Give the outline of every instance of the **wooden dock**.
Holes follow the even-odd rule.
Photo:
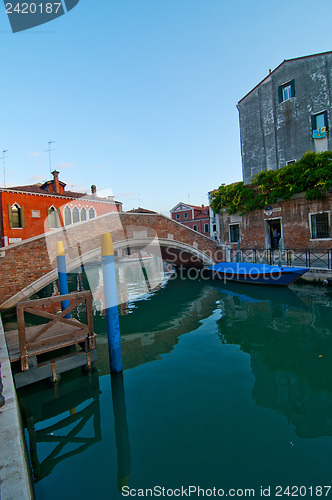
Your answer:
[[[92,362],[96,360],[95,335],[93,331],[92,302],[91,292],[83,291],[70,294],[20,302],[16,306],[18,330],[8,331],[5,334],[10,360],[13,367],[19,362],[21,370],[14,373],[16,387],[21,387],[46,378],[51,377],[53,381],[57,381],[59,374],[77,367],[86,365],[90,367]],[[86,325],[73,318],[66,318],[66,316],[83,302],[85,303]],[[51,321],[36,326],[26,327],[24,313],[29,313]],[[69,301],[69,306],[59,313],[54,313],[54,307],[59,309],[61,301]],[[59,355],[59,349],[69,348],[76,345],[76,350]],[[39,358],[48,353],[49,359],[45,360]]]

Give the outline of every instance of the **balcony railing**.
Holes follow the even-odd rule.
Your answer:
[[[332,249],[320,250],[305,249],[301,250],[285,249],[281,250],[261,249],[230,249],[230,261],[235,262],[261,263],[264,264],[288,266],[304,267],[328,270],[332,270]]]

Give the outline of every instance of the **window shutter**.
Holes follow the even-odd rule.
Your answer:
[[[20,224],[22,228],[25,228],[25,219],[24,206],[22,206],[20,210]]]
[[[49,216],[50,211],[48,207],[46,207],[47,212],[47,216]]]
[[[295,80],[293,80],[295,79],[291,80],[290,85],[291,83],[291,97],[295,97]]]
[[[280,104],[283,100],[283,97],[282,86],[278,86],[278,92],[279,102]]]
[[[12,209],[10,205],[8,203],[8,213],[9,223],[9,227],[12,228]]]
[[[59,207],[57,210],[57,227],[61,227],[60,211]]]
[[[328,118],[328,114],[327,110],[325,111],[324,112],[324,120],[327,131],[329,129]]]
[[[313,132],[315,129],[316,131],[316,117],[315,115],[311,115],[311,122]]]

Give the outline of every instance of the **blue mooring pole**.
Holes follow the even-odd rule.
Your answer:
[[[61,295],[68,295],[68,284],[66,264],[65,253],[64,247],[62,241],[57,241],[56,246],[57,264],[58,270],[59,290]],[[61,307],[63,312],[70,305],[69,300],[61,301]],[[68,319],[72,316],[68,312],[64,317]]]
[[[114,253],[111,233],[103,233],[101,239],[101,250],[104,288],[105,306],[109,352],[111,372],[121,372],[123,369],[120,336],[118,309],[115,266],[114,259]]]

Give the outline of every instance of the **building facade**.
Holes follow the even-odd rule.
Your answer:
[[[284,61],[244,97],[240,100],[237,106],[239,113],[243,178],[244,182],[248,183],[256,174],[264,170],[278,169],[301,158],[306,151],[326,151],[332,149],[332,140],[330,136],[329,128],[332,118],[332,52],[327,52]]]
[[[209,207],[204,205],[200,206],[196,206],[187,204],[181,202],[174,207],[174,208],[170,210],[171,219],[176,221],[210,238],[210,224]]]
[[[225,210],[218,215],[221,232],[221,243],[227,247],[236,249],[239,241],[241,249],[274,249],[273,230],[277,232],[277,248],[282,237],[282,248],[296,250],[328,250],[332,248],[332,223],[331,219],[332,191],[329,191],[324,199],[312,201],[306,200],[305,193],[295,195],[292,199],[278,202],[261,210],[255,210],[242,216],[238,214],[231,215]]]
[[[66,191],[64,182],[60,181],[58,176],[59,172],[53,171],[53,179],[42,184],[38,184],[5,188],[0,188],[0,234],[2,247],[45,233],[59,227],[66,226],[91,219],[104,214],[115,211],[122,211],[122,203],[114,201],[113,197],[105,198],[98,198],[95,185],[91,186],[91,194]]]

